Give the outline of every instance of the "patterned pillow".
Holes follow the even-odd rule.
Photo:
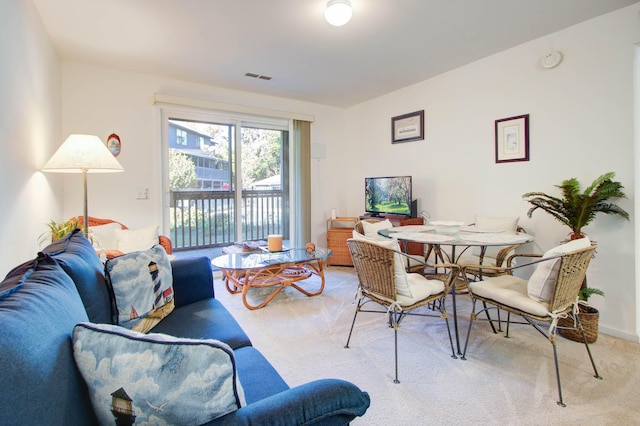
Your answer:
[[[107,260],[105,264],[105,271],[112,294],[114,305],[113,313],[114,313],[113,323],[136,331],[147,332],[174,310],[173,288],[171,264],[164,249],[160,245],[156,245],[146,251],[130,253]]]
[[[83,322],[75,326],[73,332],[73,355],[82,376],[88,386],[91,401],[100,424],[117,424],[116,417],[121,421],[134,416],[136,424],[192,425],[205,423],[246,405],[242,388],[238,379],[233,351],[225,343],[215,340],[199,340],[174,337],[156,333],[144,334],[128,330],[118,326]]]

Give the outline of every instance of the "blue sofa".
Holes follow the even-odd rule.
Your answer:
[[[0,364],[3,387],[0,409],[3,419],[10,424],[39,425],[91,425],[97,423],[86,385],[74,361],[71,339],[72,329],[79,322],[111,323],[111,302],[102,264],[89,242],[77,231],[50,245],[34,259],[14,268],[0,285]],[[213,425],[333,425],[347,424],[356,417],[364,414],[370,403],[368,394],[349,382],[337,379],[325,379],[290,388],[260,352],[252,346],[250,339],[223,305],[215,299],[211,267],[208,257],[172,261],[175,310],[153,329],[153,333],[163,333],[179,337],[221,340],[233,349],[238,376],[245,394],[246,406],[207,423]]]

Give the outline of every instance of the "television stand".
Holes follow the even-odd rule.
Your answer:
[[[396,221],[396,222],[410,218],[410,216],[406,215],[383,214],[371,213],[366,213],[366,214],[359,216],[359,220],[372,219],[379,220],[383,220],[388,219],[393,222]]]

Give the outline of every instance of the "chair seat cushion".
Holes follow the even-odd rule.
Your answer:
[[[418,302],[430,296],[443,292],[444,288],[444,283],[439,280],[428,279],[422,275],[417,273],[408,273],[407,278],[408,283],[412,296],[413,297],[408,297],[401,294],[397,294],[397,302],[402,306],[409,306]]]
[[[476,282],[470,282],[471,293],[523,311],[538,316],[543,317],[549,315],[549,303],[535,300],[529,297],[527,290],[527,281],[520,278],[509,275],[504,275],[493,278]]]

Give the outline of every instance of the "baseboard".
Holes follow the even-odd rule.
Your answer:
[[[637,343],[640,343],[640,336],[637,334],[633,334],[622,331],[618,329],[607,327],[600,325],[599,328],[599,332],[613,337],[619,338]]]

